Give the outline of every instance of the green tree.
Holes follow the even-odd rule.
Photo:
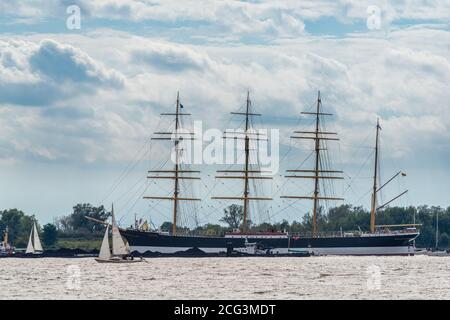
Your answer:
[[[70,232],[72,229],[71,220],[71,216],[69,215],[65,216],[64,216],[54,219],[54,224],[56,227],[58,231],[65,233]]]
[[[205,234],[210,235],[219,235],[223,233],[224,232],[223,227],[217,224],[208,224],[204,226],[204,230]]]
[[[26,215],[23,211],[16,209],[11,209],[7,210],[0,211],[0,230],[4,231],[7,227],[9,232],[9,240],[11,244],[18,247],[22,247],[26,246],[31,228],[35,219],[33,216]]]
[[[274,231],[277,229],[276,225],[271,224],[266,222],[264,222],[258,225],[253,226],[252,231],[261,232]]]
[[[228,224],[229,228],[234,229],[236,229],[240,227],[243,221],[244,212],[243,211],[243,206],[233,204],[229,206],[230,207],[224,209],[224,214],[223,218],[220,219],[221,222],[224,222]]]
[[[304,234],[305,232],[310,231],[310,229],[308,230],[306,228],[303,224],[302,222],[299,222],[295,220],[290,224],[289,231],[291,233],[302,233]]]
[[[172,232],[172,228],[173,224],[170,222],[166,221],[165,223],[164,221],[160,227],[160,230],[163,231],[168,232]]]
[[[287,232],[290,228],[290,225],[288,221],[284,219],[279,223],[275,224],[275,230],[280,231],[282,232],[286,230]]]
[[[46,246],[51,246],[55,244],[57,239],[57,229],[55,225],[49,223],[43,226],[43,232],[42,236],[43,242]]]
[[[73,207],[73,212],[70,216],[70,228],[74,231],[87,231],[91,232],[98,231],[102,231],[104,227],[100,224],[87,219],[85,217],[90,217],[99,220],[103,221],[110,217],[111,213],[106,211],[103,206],[95,207],[90,204],[78,204]]]
[[[445,249],[447,249],[449,246],[449,237],[447,233],[445,232],[441,234],[440,233],[439,240],[439,247]]]

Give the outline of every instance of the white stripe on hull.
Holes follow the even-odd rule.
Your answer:
[[[295,253],[295,251],[307,251],[315,255],[414,255],[415,250],[413,246],[396,246],[392,247],[333,247],[311,248],[292,248],[292,251],[288,252],[288,248],[276,248],[271,250],[271,254],[282,254]],[[131,251],[136,251],[143,253],[147,251],[156,252],[167,254],[172,254],[190,249],[185,247],[163,247],[141,246],[130,246]],[[198,248],[206,253],[225,253],[227,249],[223,248]]]

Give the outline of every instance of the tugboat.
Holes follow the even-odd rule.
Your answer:
[[[0,244],[0,257],[4,257],[13,256],[15,253],[15,248],[8,243],[8,226],[5,231],[3,236],[3,240]]]
[[[243,248],[236,248],[236,251],[247,255],[269,255],[270,253],[270,248],[265,248],[264,245],[258,242],[248,242],[248,240],[246,237],[245,242],[245,247]]]

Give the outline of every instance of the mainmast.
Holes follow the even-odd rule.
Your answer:
[[[179,178],[179,155],[178,148],[179,140],[175,138],[174,142],[175,158],[176,156],[175,163],[174,173],[175,175],[174,179],[173,210],[173,217],[172,234],[176,234],[177,217],[178,197],[179,192],[178,188],[179,188],[178,182]],[[176,110],[175,121],[175,132],[177,133],[179,129],[179,108],[180,104],[179,99],[179,92],[177,92]]]
[[[287,170],[287,172],[302,173],[309,173],[314,175],[287,175],[286,178],[314,179],[314,185],[313,196],[281,196],[281,198],[296,199],[308,199],[313,200],[313,210],[312,233],[313,237],[317,237],[317,213],[319,209],[319,200],[345,200],[342,198],[330,197],[320,194],[319,180],[324,179],[342,179],[344,177],[328,175],[331,173],[343,173],[343,171],[331,170],[322,170],[321,151],[327,150],[321,144],[322,140],[331,141],[336,141],[340,139],[329,136],[338,135],[334,132],[321,131],[320,120],[320,116],[330,116],[333,114],[321,112],[321,108],[322,104],[319,90],[315,112],[301,112],[302,114],[315,116],[315,131],[293,131],[297,134],[304,134],[301,136],[290,136],[294,139],[301,139],[314,140],[315,144],[314,152],[315,156],[315,164],[313,170],[307,170],[303,169],[299,170]]]
[[[244,139],[245,146],[244,150],[245,154],[244,166],[243,170],[219,170],[216,172],[225,173],[243,173],[243,175],[236,175],[230,176],[226,175],[222,176],[216,176],[216,178],[231,179],[244,179],[244,185],[242,197],[220,196],[211,197],[211,199],[230,200],[243,200],[243,225],[242,230],[244,233],[247,229],[249,212],[249,200],[272,200],[272,198],[266,197],[254,197],[250,196],[249,185],[249,180],[254,179],[272,179],[272,177],[255,176],[254,173],[260,173],[263,171],[250,169],[250,141],[255,141],[268,140],[264,138],[259,138],[260,134],[255,132],[250,132],[251,127],[250,124],[250,117],[255,116],[261,116],[261,114],[253,113],[250,112],[251,102],[249,95],[247,91],[246,108],[246,112],[231,112],[231,114],[245,116],[245,132],[224,132],[224,139]]]
[[[175,159],[174,170],[152,170],[147,172],[152,173],[170,173],[174,175],[162,176],[158,175],[152,176],[148,176],[149,179],[174,179],[173,197],[148,196],[144,196],[144,199],[168,200],[173,201],[172,233],[172,235],[176,234],[177,230],[178,208],[178,201],[199,201],[202,199],[194,198],[180,197],[179,182],[180,179],[186,179],[199,180],[200,177],[184,176],[184,173],[198,173],[201,171],[186,170],[180,169],[180,142],[183,140],[194,140],[193,132],[180,131],[181,128],[180,123],[180,116],[188,116],[192,114],[180,112],[180,108],[184,108],[180,103],[179,92],[177,92],[176,108],[175,113],[162,113],[163,116],[175,116],[175,127],[173,132],[157,132],[153,133],[158,137],[152,137],[152,140],[173,140],[174,144]]]
[[[377,195],[378,168],[379,156],[378,157],[379,139],[379,131],[381,128],[379,124],[379,118],[377,118],[376,134],[375,151],[374,172],[373,188],[371,205],[370,222],[370,229],[373,234],[375,231],[375,216],[376,212],[377,200],[376,193]]]
[[[319,116],[321,100],[320,95],[320,91],[318,91],[318,97],[316,107],[316,123],[314,137],[315,135],[315,166],[314,173],[315,177],[314,180],[314,198],[313,203],[314,201],[313,208],[313,236],[316,236],[317,232],[317,213],[318,205],[319,183],[319,175],[320,153],[319,127],[320,118]]]
[[[247,226],[248,206],[248,196],[249,192],[248,188],[249,188],[248,184],[249,178],[248,174],[249,158],[249,140],[248,135],[245,135],[245,158],[244,181],[244,206],[243,211],[244,209],[243,216],[243,230],[245,231]],[[249,92],[247,92],[246,107],[246,115],[245,132],[248,132],[249,126],[249,107],[250,105]]]

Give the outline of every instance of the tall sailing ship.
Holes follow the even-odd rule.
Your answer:
[[[242,201],[243,213],[243,222],[240,230],[235,230],[222,236],[188,235],[178,230],[179,203],[187,201],[198,201],[202,199],[180,195],[180,181],[201,179],[195,175],[200,172],[182,167],[178,160],[181,154],[180,141],[184,139],[194,140],[193,133],[187,132],[179,133],[181,117],[191,115],[180,111],[181,106],[178,93],[175,113],[163,113],[175,118],[174,132],[156,132],[155,140],[167,140],[174,143],[175,161],[173,169],[149,171],[148,179],[168,179],[173,181],[173,192],[171,196],[144,196],[147,199],[172,201],[172,228],[171,232],[147,231],[132,228],[119,230],[127,241],[131,251],[173,254],[196,249],[208,254],[220,254],[235,251],[246,252],[249,243],[258,243],[266,254],[293,254],[306,251],[315,255],[414,255],[414,240],[419,234],[414,225],[376,225],[376,213],[384,207],[405,193],[406,191],[385,204],[378,206],[377,195],[384,186],[395,178],[399,173],[382,186],[378,187],[379,143],[380,124],[377,120],[376,130],[373,187],[371,200],[370,223],[370,232],[345,232],[323,233],[318,231],[318,215],[323,201],[338,201],[344,199],[327,195],[323,182],[325,180],[343,179],[342,171],[325,168],[323,164],[325,160],[322,154],[326,149],[325,143],[338,140],[337,133],[323,130],[322,122],[324,117],[333,115],[323,111],[320,91],[313,112],[301,112],[306,116],[314,117],[315,129],[310,131],[294,131],[295,135],[290,138],[313,141],[314,145],[314,167],[309,169],[289,169],[285,179],[300,179],[313,181],[314,188],[310,195],[284,195],[280,198],[299,200],[312,201],[312,229],[309,235],[293,234],[286,232],[250,232],[248,228],[250,201],[271,201],[272,197],[264,197],[251,190],[250,183],[256,180],[271,180],[271,176],[261,175],[262,171],[250,161],[251,143],[265,138],[252,131],[252,118],[262,115],[251,111],[251,102],[248,92],[244,112],[235,112],[231,113],[244,118],[245,130],[239,133],[224,131],[224,139],[242,139],[244,143],[244,164],[239,170],[219,170],[216,179],[234,179],[243,180],[243,190],[240,196],[213,196],[212,199],[238,201]],[[399,226],[402,230],[391,231]]]

